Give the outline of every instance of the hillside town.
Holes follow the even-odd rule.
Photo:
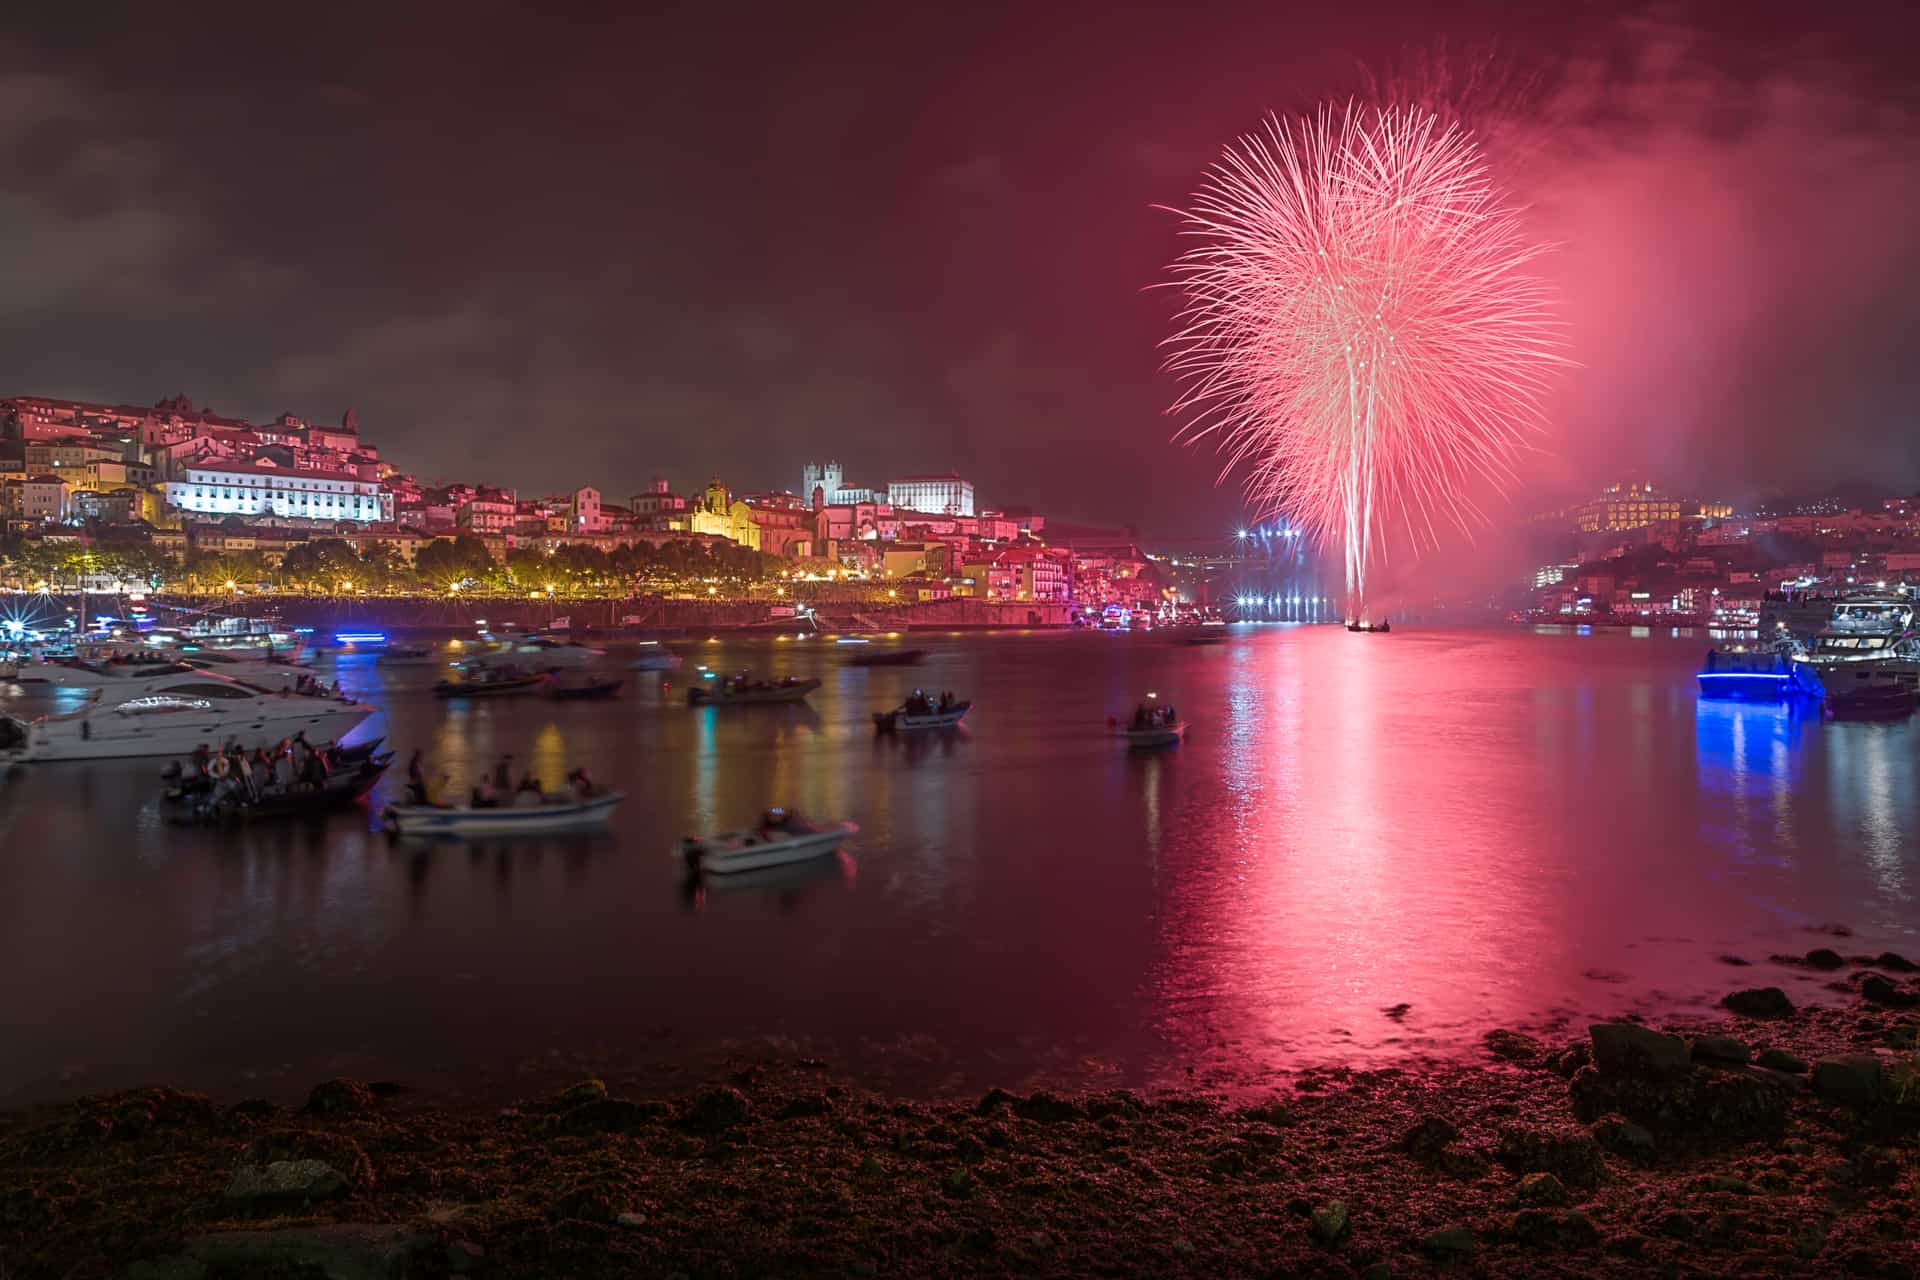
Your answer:
[[[1516,614],[1530,621],[1702,623],[1730,630],[1754,630],[1767,603],[1798,594],[1820,598],[1920,581],[1920,496],[1848,502],[1828,498],[1772,501],[1738,513],[1729,504],[1676,496],[1647,483],[1612,484],[1591,500],[1535,518],[1535,544],[1552,554],[1517,591]]]
[[[837,461],[805,465],[797,491],[737,493],[716,477],[695,493],[681,493],[659,476],[624,494],[604,482],[542,495],[472,479],[429,482],[387,460],[350,408],[334,426],[283,413],[266,424],[224,416],[178,395],[145,407],[19,395],[0,403],[0,584],[18,589],[158,590],[233,595],[274,592],[601,595],[644,592],[713,597],[781,596],[907,602],[964,599],[1065,610],[1157,607],[1173,597],[1172,573],[1160,573],[1129,531],[1061,525],[1030,509],[977,507],[973,484],[954,473],[913,475],[869,485],[854,484]]]

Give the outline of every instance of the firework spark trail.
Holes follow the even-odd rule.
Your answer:
[[[1469,133],[1420,109],[1352,107],[1301,120],[1269,119],[1264,133],[1244,138],[1211,169],[1184,218],[1197,241],[1172,268],[1187,295],[1167,365],[1188,383],[1173,411],[1192,414],[1183,438],[1219,437],[1227,472],[1249,463],[1248,497],[1267,515],[1285,512],[1323,545],[1343,544],[1350,609],[1362,609],[1369,559],[1385,549],[1388,523],[1397,518],[1415,546],[1432,545],[1443,523],[1469,529],[1481,516],[1468,494],[1477,478],[1510,484],[1516,455],[1540,424],[1548,380],[1564,359],[1545,284],[1527,270],[1543,249],[1524,238],[1516,209],[1504,204]]]

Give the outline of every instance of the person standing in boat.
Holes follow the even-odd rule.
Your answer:
[[[511,754],[503,754],[495,766],[492,778],[492,784],[496,793],[503,794],[511,793],[514,789],[511,777]]]

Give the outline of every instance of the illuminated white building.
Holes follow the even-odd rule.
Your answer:
[[[975,515],[973,485],[954,474],[941,476],[911,476],[888,483],[887,501],[897,510],[967,516]]]
[[[392,519],[391,510],[383,510],[383,498],[379,483],[344,472],[289,470],[261,462],[223,462],[187,466],[181,479],[166,484],[166,504],[179,509],[209,515],[271,516],[329,521],[375,522]]]

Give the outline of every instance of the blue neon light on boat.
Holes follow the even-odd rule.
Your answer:
[[[371,632],[358,632],[354,633],[337,633],[334,638],[337,643],[345,645],[364,644],[384,644],[388,641],[385,633]]]

